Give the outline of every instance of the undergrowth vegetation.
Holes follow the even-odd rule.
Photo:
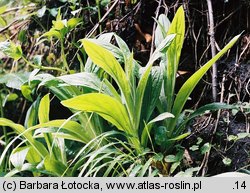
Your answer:
[[[36,47],[52,44],[55,50],[50,50],[47,56],[40,54],[30,57],[29,53],[23,50],[25,43],[25,35],[19,34],[19,42],[10,39],[0,42],[0,50],[12,63],[12,69],[3,73],[0,78],[1,87],[0,104],[1,116],[0,120],[1,138],[0,175],[5,176],[167,176],[171,175],[180,176],[193,176],[199,169],[199,165],[187,167],[183,164],[185,151],[180,142],[192,133],[186,125],[193,119],[208,112],[226,109],[240,110],[241,106],[214,102],[195,109],[185,109],[185,105],[195,87],[216,61],[229,51],[232,46],[236,43],[240,35],[235,37],[210,60],[188,78],[176,94],[176,87],[178,66],[185,37],[185,14],[182,6],[180,6],[171,23],[166,15],[162,14],[157,18],[157,24],[154,41],[155,49],[145,65],[134,59],[134,54],[122,38],[114,33],[102,33],[102,27],[98,26],[100,35],[88,37],[79,36],[80,28],[85,25],[80,13],[82,9],[94,9],[100,21],[101,17],[100,6],[105,7],[110,1],[100,1],[91,7],[81,8],[76,1],[70,1],[71,17],[64,17],[65,6],[58,9],[46,8],[45,4],[29,17],[40,18],[47,12],[55,16],[50,28],[41,33],[36,34]],[[4,117],[5,104],[9,101],[14,101],[21,97],[29,104],[23,124],[15,123],[11,120]],[[56,98],[69,113],[68,117],[51,119],[51,109],[52,101]],[[207,153],[211,147],[208,143],[201,147],[201,154]],[[0,16],[8,8],[1,5]],[[77,60],[79,68],[74,66]],[[6,19],[3,14],[2,20]],[[249,133],[243,136],[248,137]]]

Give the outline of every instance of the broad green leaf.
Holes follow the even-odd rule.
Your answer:
[[[159,115],[148,123],[149,124],[145,125],[144,129],[142,130],[141,141],[142,145],[145,147],[147,146],[149,135],[150,137],[150,133],[152,129],[154,123],[160,121],[164,120],[168,118],[174,118],[174,116],[170,113],[166,112],[164,113],[163,113]],[[159,138],[166,138],[166,136],[164,135]],[[156,133],[156,139],[159,140],[158,136],[157,138],[158,133],[157,135]]]
[[[161,146],[162,145],[166,142],[166,138],[167,128],[163,126],[158,126],[160,127],[156,128],[155,133],[155,140],[156,144]]]
[[[22,125],[18,124],[16,124],[10,120],[4,118],[0,118],[0,125],[2,126],[6,126],[10,127],[15,130],[18,134],[22,133],[26,130]],[[32,142],[33,140],[31,133],[31,132],[24,134],[30,139],[31,139]]]
[[[170,170],[170,174],[172,174],[177,168],[181,163],[182,162],[174,162],[171,166]]]
[[[229,140],[227,141],[234,141],[238,140],[238,137],[235,135],[229,135],[227,139]]]
[[[172,42],[167,51],[167,67],[166,65],[167,78],[165,82],[166,83],[165,88],[165,92],[167,99],[167,109],[164,111],[170,112],[171,109],[173,104],[174,93],[175,87],[176,75],[179,63],[182,48],[184,40],[185,32],[185,16],[183,7],[181,5],[177,11],[171,24],[167,34],[169,35],[172,34],[176,34],[175,38]]]
[[[67,167],[61,162],[57,160],[54,159],[48,155],[45,159],[44,162],[44,166],[47,171],[51,172],[56,176],[60,177],[63,174]]]
[[[176,123],[179,116],[189,96],[199,81],[203,76],[215,62],[233,46],[236,42],[240,36],[239,34],[238,36],[234,37],[220,52],[197,71],[186,81],[179,91],[174,102],[172,113],[173,114],[175,115],[175,119],[171,120],[170,121],[169,127],[170,129],[170,133],[168,134],[172,134],[175,128]]]
[[[50,101],[49,94],[47,94],[41,99],[38,110],[38,116],[39,122],[40,124],[47,123],[49,120],[50,105]],[[60,155],[60,150],[56,147],[55,146],[53,151],[52,147],[53,149],[52,144],[54,140],[51,134],[49,133],[44,133],[44,138],[47,144],[47,146],[50,152],[50,154],[54,156],[54,158],[57,158],[58,155]]]
[[[31,127],[37,124],[38,122],[38,111],[40,99],[40,95],[32,104],[28,110],[25,117],[25,121],[24,126],[27,128]]]
[[[163,72],[161,68],[159,67],[153,66],[148,79],[147,86],[146,86],[143,98],[143,101],[141,115],[141,120],[147,122],[148,122],[154,109],[155,109],[156,104],[159,99],[160,93],[162,87],[163,77]]]
[[[24,165],[20,168],[19,169],[15,168],[6,174],[4,177],[12,177],[16,175],[21,172],[30,171],[34,172],[32,171],[36,170],[35,166],[34,165],[29,163],[24,163],[26,164],[22,164]]]
[[[82,19],[80,18],[70,18],[67,23],[67,26],[71,29],[75,28],[76,26],[80,24]]]
[[[18,169],[21,169],[23,165],[27,155],[30,148],[31,147],[25,146],[27,147],[21,147],[14,149],[10,156],[10,160],[13,166]]]
[[[39,105],[38,114],[39,122],[41,123],[45,123],[49,121],[49,117],[50,105],[50,101],[49,94],[45,95],[41,100]]]
[[[29,163],[34,164],[40,163],[42,160],[40,155],[36,153],[36,150],[31,146],[30,145],[29,150],[27,154],[26,159]]]
[[[65,130],[70,132],[70,133],[78,138],[83,142],[87,143],[95,136],[92,132],[85,129],[78,123],[74,121],[62,119],[63,120],[53,120],[46,123],[39,124],[32,127],[30,129],[34,130],[40,128],[53,128],[51,127],[61,128],[62,130],[63,133],[64,131]]]
[[[150,165],[151,166],[153,159],[154,158],[149,158],[151,159],[148,159],[146,163],[145,163],[141,169],[139,175],[138,173],[138,177],[144,177],[146,173],[149,169]]]
[[[67,27],[67,20],[55,20],[57,21],[52,21],[53,25],[53,28],[51,29],[59,31],[66,27]]]
[[[112,96],[112,92],[110,91],[108,86],[106,86],[105,82],[101,81],[100,78],[93,73],[84,72],[82,73],[77,73],[69,75],[64,75],[57,78],[59,79],[66,83],[70,85],[78,86],[82,86],[95,90],[95,91],[104,93]]]
[[[13,129],[15,132],[19,134],[19,136],[15,137],[7,146],[1,156],[0,161],[0,166],[2,163],[3,159],[11,145],[20,137],[22,136],[25,138],[26,138],[30,145],[34,146],[33,147],[40,156],[45,157],[48,153],[46,149],[43,145],[43,144],[39,142],[34,139],[31,133],[31,130],[26,130],[22,125],[16,124],[13,122],[9,120],[4,118],[0,118],[0,126],[7,126]]]
[[[102,34],[98,37],[99,38],[90,40],[97,44],[108,50],[113,53],[116,58],[117,58],[117,55],[114,53],[118,52],[118,53],[120,52],[118,48],[110,43],[111,40],[114,34],[114,33],[110,32],[112,33],[106,33]],[[92,60],[91,60],[89,56],[86,62],[84,70],[85,72],[89,72],[97,74],[100,70],[99,66],[95,65]],[[118,54],[120,58],[121,57],[122,59],[122,54]],[[107,47],[105,46],[107,43]]]
[[[131,126],[131,125],[128,114],[125,108],[120,102],[113,98],[107,95],[99,93],[93,93],[89,94],[86,94],[72,98],[73,99],[66,100],[61,102],[64,106],[78,110],[89,112],[94,112],[98,114],[105,119],[114,125],[120,130],[124,131],[129,134],[133,134],[134,132]]]
[[[21,87],[21,91],[24,97],[31,102],[33,101],[31,94],[32,94],[32,91],[29,85],[25,84],[24,83]]]
[[[159,17],[157,22],[158,24],[155,31],[155,46],[158,47],[162,41],[163,41],[166,36],[169,29],[171,23],[170,22],[167,16],[163,14],[162,13]]]
[[[174,115],[170,113],[166,112],[164,113],[163,113],[159,115],[148,123],[149,124],[150,124],[160,121],[164,120],[168,118],[174,118]]]
[[[7,87],[12,88],[19,90],[21,90],[21,86],[26,82],[27,82],[28,78],[30,74],[29,72],[19,72],[17,73],[12,73],[6,74],[2,76],[0,74],[0,84],[3,83],[1,84],[6,84]]]
[[[39,18],[43,17],[46,11],[46,6],[43,6],[42,8],[37,11],[37,15]]]
[[[21,43],[25,43],[26,42],[28,37],[27,36],[27,31],[25,30],[20,30],[18,34],[18,39]]]
[[[138,85],[136,89],[135,107],[135,112],[137,112],[133,115],[136,116],[132,119],[135,119],[135,128],[139,128],[140,121],[141,115],[142,106],[144,95],[145,89],[147,85],[147,83],[150,73],[152,66],[153,65],[148,65],[150,66],[147,66],[139,81]]]
[[[22,57],[23,53],[22,52],[21,46],[20,45],[16,45],[12,42],[7,41],[3,42],[0,42],[0,51],[1,51],[7,56],[11,58],[12,58],[17,61],[18,60]]]
[[[44,37],[44,36],[49,38],[54,37],[56,37],[58,39],[62,39],[62,37],[60,33],[61,32],[56,31],[58,30],[51,29],[51,30],[43,34],[42,37]]]
[[[82,42],[86,51],[88,55],[94,63],[100,67],[112,77],[118,85],[120,89],[120,90],[124,96],[126,102],[125,105],[126,105],[129,112],[129,114],[132,120],[133,111],[132,113],[133,105],[132,93],[130,85],[125,73],[122,68],[118,62],[112,54],[112,53],[100,46],[87,39],[83,39]]]
[[[38,66],[42,66],[42,57],[44,56],[40,55],[35,55],[33,58],[33,63]]]
[[[243,139],[247,137],[250,137],[250,134],[248,133],[238,133],[237,135],[238,139]]]
[[[171,35],[167,35],[165,38],[156,49],[153,53],[148,62],[148,65],[152,64],[158,59],[161,57],[165,56],[163,55],[165,54],[172,43],[176,36],[176,34],[169,34]]]
[[[2,103],[3,108],[7,102],[15,101],[18,97],[18,95],[14,93],[9,93],[9,94],[5,96],[4,101],[3,99]]]

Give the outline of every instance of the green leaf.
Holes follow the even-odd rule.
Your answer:
[[[197,138],[197,143],[196,144],[198,145],[202,143],[203,141],[204,140],[200,137]]]
[[[71,29],[75,28],[75,27],[81,23],[81,18],[70,18],[67,23],[67,26]]]
[[[187,169],[186,168],[185,172],[182,171],[175,175],[174,177],[192,177],[194,172],[195,172],[199,171],[200,167],[194,167],[196,168],[192,167]]]
[[[11,93],[6,96],[6,100],[7,102],[14,101],[18,98],[18,95],[15,93]]]
[[[167,78],[165,82],[166,84],[164,90],[165,88],[165,94],[167,98],[167,107],[166,111],[170,112],[171,111],[174,95],[176,76],[178,67],[182,48],[184,40],[185,32],[185,16],[183,7],[181,5],[177,11],[171,24],[167,34],[169,35],[172,34],[176,34],[176,36],[169,47],[167,53],[167,64],[166,69],[167,75],[166,73]]]
[[[67,20],[59,20],[57,19],[56,21],[52,21],[53,25],[53,28],[51,29],[59,31],[65,28],[66,26],[67,28]]]
[[[164,113],[163,113],[159,115],[148,123],[149,124],[150,124],[160,121],[164,120],[168,118],[174,118],[174,115],[170,113],[166,112]]]
[[[21,86],[26,82],[28,81],[28,78],[30,74],[29,72],[19,72],[17,73],[12,73],[6,74],[2,76],[0,76],[0,84],[3,83],[1,84],[6,84],[7,87],[12,88],[19,90],[21,90]]]
[[[209,152],[211,148],[211,144],[209,143],[205,143],[201,148],[201,153],[204,154]]]
[[[0,9],[0,14],[2,14],[6,11],[7,7],[6,4],[5,6],[1,6]]]
[[[215,62],[233,46],[236,42],[240,36],[241,35],[238,35],[231,40],[217,55],[210,60],[196,72],[186,81],[179,91],[174,102],[172,113],[173,114],[175,115],[175,119],[171,120],[170,121],[170,126],[169,124],[170,129],[170,133],[169,134],[171,135],[175,128],[176,123],[179,116],[189,96],[199,81],[203,76]]]
[[[35,149],[31,146],[30,145],[28,153],[26,157],[26,159],[29,163],[33,164],[37,164],[41,162],[42,160],[40,155],[38,154],[37,153]]]
[[[42,8],[37,11],[37,15],[39,18],[43,17],[46,11],[46,6],[43,6]]]
[[[18,39],[21,43],[25,43],[23,42],[27,41],[27,31],[25,30],[21,30],[18,34]]]
[[[134,119],[136,120],[135,123],[136,124],[135,128],[139,128],[140,121],[142,108],[143,101],[145,89],[147,85],[147,83],[150,73],[152,66],[153,65],[150,65],[146,67],[145,71],[142,75],[142,76],[139,81],[138,86],[136,89],[136,95],[135,106],[135,110]]]
[[[93,135],[92,131],[87,130],[83,128],[80,124],[74,121],[62,119],[63,120],[56,120],[50,121],[46,123],[39,124],[32,127],[30,129],[34,130],[40,128],[53,128],[51,127],[61,128],[63,133],[64,132],[65,132],[64,130],[68,131],[69,134],[74,136],[79,139],[80,139],[81,142],[87,143],[96,136],[94,135]]]
[[[39,121],[40,123],[44,123],[49,121],[49,117],[50,105],[50,101],[49,94],[46,95],[41,99],[38,111],[38,115]]]
[[[141,113],[141,120],[147,122],[148,122],[150,118],[153,111],[154,110],[158,100],[159,100],[160,92],[162,87],[163,77],[163,72],[161,68],[156,66],[153,66],[151,71],[149,77],[145,90],[143,98],[143,101]]]
[[[32,91],[29,85],[24,84],[24,85],[21,86],[21,91],[24,97],[31,102],[33,101],[31,94],[32,94]]]
[[[163,113],[159,115],[148,123],[144,128],[141,136],[141,142],[144,147],[148,146],[147,145],[148,140],[153,124],[156,122],[164,120],[168,118],[174,118],[174,116],[170,113],[167,112]],[[156,135],[157,140],[161,139],[162,141],[162,137],[165,138],[163,137],[165,136],[157,137],[158,134],[156,134]],[[162,131],[161,129],[160,134]]]
[[[29,163],[24,163],[22,167],[18,169],[16,168],[15,168],[6,174],[4,177],[10,177],[14,176],[19,173],[22,172],[29,171],[34,172],[32,171],[36,170],[35,166]]]
[[[38,66],[42,66],[42,59],[43,55],[35,55],[33,59],[34,64]]]
[[[48,155],[45,159],[44,162],[44,166],[47,171],[51,172],[55,175],[59,177],[60,176],[62,176],[67,168],[63,163],[54,159]]]
[[[238,133],[237,135],[238,139],[242,139],[248,137],[250,137],[250,134],[248,133]]]
[[[230,158],[224,157],[226,158],[222,158],[224,159],[222,160],[224,164],[224,165],[229,166],[231,165],[232,161]]]
[[[26,146],[27,147],[21,147],[14,149],[10,156],[10,160],[13,166],[18,169],[21,169],[23,165],[27,155],[30,147]]]
[[[170,170],[170,174],[172,174],[177,168],[181,163],[182,162],[176,162],[172,164]]]
[[[24,126],[27,128],[29,128],[37,124],[38,122],[38,111],[40,99],[40,97],[37,97],[37,98],[32,104],[28,110],[25,117],[25,121]]]
[[[151,158],[149,159],[148,159],[146,163],[145,163],[141,169],[139,175],[138,173],[138,177],[144,177],[147,171],[147,169],[148,171],[151,164],[152,164],[152,160],[154,159]]]
[[[178,160],[175,155],[169,155],[165,157],[164,160],[166,162],[170,163],[178,161]]]
[[[17,61],[18,60],[22,57],[23,53],[22,52],[21,46],[20,45],[16,45],[12,42],[7,41],[3,42],[0,42],[0,51],[1,51],[7,56],[11,58],[12,58]]]
[[[107,94],[111,96],[113,95],[109,88],[105,83],[105,81],[101,81],[99,77],[92,73],[84,72],[82,73],[77,73],[69,75],[66,75],[58,77],[57,78],[70,85],[77,86],[82,86],[95,90],[95,91]]]
[[[189,132],[182,134],[176,137],[169,139],[171,141],[177,141],[181,140],[185,138],[191,134],[192,133]]]
[[[167,129],[167,128],[163,126],[161,126],[157,128],[155,132],[155,140],[158,145],[163,145],[166,141],[167,135],[166,137]]]
[[[46,149],[43,145],[43,144],[39,142],[34,139],[31,133],[31,130],[26,130],[22,125],[16,124],[13,122],[9,120],[4,118],[0,118],[0,126],[7,126],[11,128],[17,133],[19,134],[19,136],[14,138],[6,147],[2,153],[1,157],[0,158],[0,165],[1,165],[5,155],[12,144],[13,143],[20,137],[22,136],[26,138],[27,140],[32,146],[40,156],[45,157],[48,153]]]
[[[5,27],[7,24],[6,20],[4,18],[0,16],[0,25],[1,27]]]
[[[148,66],[150,64],[152,64],[158,59],[161,57],[163,57],[165,53],[166,53],[176,36],[176,34],[169,34],[171,35],[167,35],[166,37],[160,44],[153,53],[148,62]]]
[[[235,141],[239,138],[237,136],[233,135],[229,135],[227,139],[229,140],[227,141]]]
[[[112,53],[88,39],[84,39],[82,40],[81,40],[88,55],[94,63],[100,67],[112,77],[118,85],[120,89],[120,90],[124,96],[126,102],[125,104],[129,113],[130,116],[132,120],[132,117],[133,113],[130,111],[133,109],[132,94],[131,88],[128,80],[125,73],[120,65],[113,55]]]
[[[157,48],[164,39],[167,35],[167,33],[171,24],[167,16],[163,14],[162,13],[159,17],[157,22],[158,24],[155,31],[155,45]]]
[[[198,145],[194,145],[189,148],[189,149],[193,151],[199,150],[199,146]]]
[[[50,101],[49,94],[47,94],[41,99],[38,110],[38,115],[39,123],[41,124],[45,123],[49,121]],[[57,150],[53,151],[52,152],[52,147],[53,139],[52,135],[49,133],[44,133],[44,138],[47,144],[47,146],[49,150],[51,155],[52,155],[56,158],[57,157],[56,152],[60,155],[60,151],[56,148],[53,148]]]
[[[94,112],[98,114],[105,119],[114,125],[120,130],[124,131],[129,134],[133,134],[134,132],[131,126],[130,122],[129,117],[125,108],[120,102],[113,98],[104,94],[98,93],[93,93],[89,94],[86,94],[72,98],[73,99],[66,100],[61,102],[64,106],[78,110],[89,112]]]
[[[62,38],[62,37],[59,31],[53,29],[49,29],[51,30],[47,32],[42,35],[42,37],[48,37],[50,39],[52,37],[56,37],[56,38],[61,40]]]

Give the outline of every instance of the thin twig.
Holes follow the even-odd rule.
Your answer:
[[[87,37],[91,37],[99,26],[105,19],[108,15],[113,9],[119,1],[120,0],[116,0],[113,4],[109,9],[99,21],[90,31],[86,36]]]
[[[9,24],[3,28],[0,29],[0,33],[4,32],[6,30],[20,20],[15,20],[13,21]]]
[[[210,38],[211,48],[212,57],[214,57],[216,54],[215,38],[214,35],[215,34],[214,29],[214,24],[213,9],[211,0],[207,0],[208,9],[209,27],[209,34]],[[217,99],[217,64],[215,63],[212,68],[212,92],[213,100],[216,101]]]

